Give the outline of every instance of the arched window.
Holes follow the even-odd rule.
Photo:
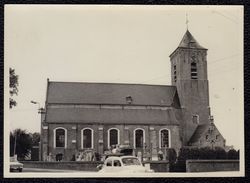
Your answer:
[[[143,146],[145,142],[145,133],[144,129],[135,129],[134,132],[134,148],[143,148]]]
[[[159,141],[160,145],[159,143],[160,148],[166,147],[169,148],[170,146],[170,130],[166,129],[161,129],[159,133]]]
[[[108,130],[108,147],[113,146],[111,145],[116,145],[120,143],[120,137],[119,130],[115,128],[112,128]]]
[[[191,79],[198,79],[197,72],[197,64],[194,62],[192,62],[191,65]]]
[[[65,128],[59,127],[55,129],[54,130],[54,145],[55,149],[57,147],[61,147],[66,148],[67,146],[67,130]]]
[[[81,147],[82,149],[87,148],[91,148],[92,150],[93,146],[93,129],[89,128],[85,128],[81,130]]]

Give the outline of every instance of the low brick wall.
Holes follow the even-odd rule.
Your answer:
[[[239,171],[239,160],[187,160],[186,163],[186,172],[206,172],[223,171]]]
[[[150,169],[154,170],[156,172],[169,172],[169,161],[147,161],[143,162],[144,166],[146,164],[150,164]]]
[[[52,162],[34,161],[24,161],[20,163],[22,163],[24,164],[24,168],[33,168],[50,169],[55,169],[70,170],[74,170],[91,171],[98,171],[98,169],[96,168],[99,164],[103,164],[103,162],[98,162],[94,161],[88,162],[73,161],[67,162]]]
[[[34,161],[21,161],[23,162],[20,162],[24,164],[24,168],[30,168],[49,169],[54,169],[69,170],[73,170],[92,171],[98,171],[98,169],[96,168],[99,164],[103,164],[103,162],[98,162],[94,161],[88,162],[79,162],[75,161],[65,162],[52,162]],[[169,172],[169,162],[167,161],[146,161],[142,163],[145,164],[150,164],[150,169],[152,169],[156,172]]]

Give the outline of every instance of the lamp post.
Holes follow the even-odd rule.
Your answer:
[[[40,103],[32,100],[30,102],[33,104],[37,104],[38,106],[38,113],[41,113],[41,110]]]
[[[43,108],[41,108],[40,103],[36,101],[31,100],[30,102],[33,104],[39,105],[38,106],[38,114],[41,114],[41,121],[42,119]],[[41,140],[40,138],[39,147],[39,160],[43,159],[42,158],[42,152],[41,154],[42,148]],[[42,130],[40,134],[41,136],[42,134]]]

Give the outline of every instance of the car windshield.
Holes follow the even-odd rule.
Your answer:
[[[140,161],[136,158],[133,158],[130,157],[126,158],[122,158],[122,163],[123,161],[124,166],[135,165],[141,165]]]

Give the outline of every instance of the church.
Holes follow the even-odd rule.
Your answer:
[[[115,145],[129,145],[134,151],[135,156],[139,152],[144,152],[148,151],[151,156],[156,155],[159,150],[163,151],[170,148],[175,149],[176,153],[183,147],[218,147],[225,148],[225,140],[216,127],[210,114],[209,97],[209,89],[207,71],[207,49],[201,46],[194,38],[188,29],[182,39],[178,47],[170,54],[171,74],[171,85],[124,84],[118,83],[98,83],[76,82],[67,82],[47,81],[47,86],[45,108],[42,114],[41,129],[40,160],[46,161],[48,156],[65,161],[69,161],[77,152],[92,151],[102,154]]]

